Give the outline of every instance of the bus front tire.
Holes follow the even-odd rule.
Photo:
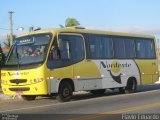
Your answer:
[[[58,101],[62,102],[66,102],[70,101],[71,98],[73,94],[73,90],[71,85],[67,82],[62,82],[60,85],[58,94],[56,98]]]
[[[27,101],[35,100],[36,98],[36,96],[34,95],[22,95],[22,98]]]

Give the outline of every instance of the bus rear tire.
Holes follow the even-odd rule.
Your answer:
[[[92,90],[89,92],[95,95],[103,95],[104,94],[106,90],[104,89],[101,89],[97,90]]]
[[[36,99],[36,96],[34,95],[22,95],[22,98],[27,101],[31,101]]]
[[[62,82],[60,85],[58,94],[56,98],[58,101],[62,102],[66,102],[70,101],[71,98],[73,94],[73,90],[71,85],[67,82]]]
[[[137,84],[136,80],[132,78],[133,79],[129,79],[127,83],[127,86],[125,88],[125,93],[135,93],[137,90]]]

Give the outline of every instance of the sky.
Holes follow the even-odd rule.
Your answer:
[[[34,28],[41,27],[42,29],[51,28],[57,28],[60,24],[64,25],[66,18],[70,17],[71,18],[76,18],[80,22],[81,26],[91,29],[97,29],[110,31],[125,32],[155,35],[157,39],[160,39],[160,0],[0,0],[0,42],[6,39],[6,34],[10,34],[9,27],[10,29],[9,16],[8,11],[14,11],[13,18],[13,30],[14,34],[18,35],[27,31],[28,33],[29,27],[33,26]],[[20,27],[24,27],[24,31],[19,31],[16,29]]]

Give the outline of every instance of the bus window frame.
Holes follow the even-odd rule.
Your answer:
[[[153,38],[137,37],[124,36],[112,35],[99,34],[95,34],[89,33],[90,34],[85,34],[85,39],[86,55],[86,59],[88,60],[92,60],[109,59],[107,60],[114,59],[126,59],[130,60],[131,59],[135,59],[140,60],[138,59],[148,60],[152,60],[157,58],[156,53],[155,43],[155,39]],[[98,36],[103,37],[108,36],[106,37],[111,37],[112,45],[112,57],[110,58],[94,58],[93,56],[93,58],[89,55],[91,54],[89,46],[89,36]],[[153,56],[154,54],[153,58],[147,58],[145,55],[145,58],[138,58],[137,55],[136,47],[137,49],[136,42],[138,39],[146,41],[147,40],[151,41],[151,42],[153,46]],[[122,38],[123,40],[123,50],[125,57],[119,58],[115,57],[115,42],[113,41],[117,41],[113,39],[117,37],[118,38]],[[129,39],[133,40],[132,45],[133,43],[133,51],[134,57],[127,57],[125,44],[125,39]]]
[[[90,33],[84,36],[86,37],[85,40],[86,54],[86,59],[89,60],[99,60],[102,59],[100,60],[106,59],[110,59],[108,60],[113,59],[114,59],[114,48],[112,35],[98,34],[92,34]],[[90,52],[91,54],[89,46],[89,36],[93,36],[106,37],[110,38],[110,39],[112,43],[111,50],[112,48],[112,56],[109,58],[91,58]]]
[[[35,67],[33,68],[41,66],[46,63],[46,62],[48,59],[48,51],[50,51],[50,46],[52,42],[52,41],[54,38],[54,34],[51,32],[44,32],[46,33],[41,33],[26,35],[18,37],[15,38],[18,39],[22,37],[23,39],[23,37],[32,36],[45,35],[49,35],[50,37],[50,38],[47,49],[46,51],[47,51],[45,54],[43,61],[35,63],[27,64],[20,65],[20,67],[18,68],[17,65],[10,65],[13,67],[7,66],[9,65],[4,65],[3,69],[13,69],[17,68],[20,69],[20,70],[23,69],[21,70],[25,69],[29,69]],[[8,60],[10,55],[12,51],[15,46],[15,42],[11,47],[7,55],[6,60]]]
[[[156,51],[156,47],[155,43],[156,45],[155,40],[154,38],[135,38],[134,43],[135,41],[135,49],[136,55],[135,59],[139,60],[143,59],[141,60],[152,60],[157,59]],[[137,51],[136,53],[137,49],[137,48],[136,44],[137,40],[147,41],[147,40],[151,41],[151,42],[153,46],[153,55],[155,55],[151,58],[147,58],[146,55],[146,49],[145,51],[145,56],[146,57],[142,58],[137,57]],[[145,49],[147,48],[143,48]]]

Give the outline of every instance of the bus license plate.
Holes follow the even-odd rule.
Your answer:
[[[18,91],[20,92],[16,92],[16,96],[20,96],[24,94],[23,93],[22,91]]]

